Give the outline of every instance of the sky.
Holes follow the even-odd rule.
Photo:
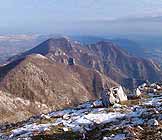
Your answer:
[[[138,23],[134,25],[126,20],[124,19],[131,19],[151,17],[157,17],[162,16],[162,0],[2,0],[0,6],[0,33],[55,33],[70,33],[68,32],[74,33],[78,32],[83,33],[93,33],[97,34],[105,31],[106,33],[111,32],[116,32],[117,30],[121,30],[121,32],[127,31],[134,27],[134,29],[139,28],[139,30],[145,26],[144,32],[145,31],[152,26],[151,22],[148,26],[148,21],[143,24],[143,26],[139,27],[140,24]],[[161,22],[152,22],[157,26],[161,25]],[[157,33],[158,29],[156,28],[152,30]],[[122,26],[124,29],[129,28],[126,30],[121,29],[121,28]]]

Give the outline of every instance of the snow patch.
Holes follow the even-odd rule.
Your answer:
[[[44,59],[48,59],[48,58],[40,54],[34,54],[34,57]]]

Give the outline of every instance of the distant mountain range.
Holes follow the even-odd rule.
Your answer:
[[[90,44],[95,43],[101,41],[109,41],[114,43],[119,47],[125,50],[126,51],[131,55],[144,58],[151,59],[158,63],[162,65],[161,61],[162,52],[162,48],[161,43],[162,45],[161,37],[159,36],[133,36],[129,35],[131,36],[118,37],[114,36],[100,36],[102,37],[94,36],[70,36],[71,39],[75,41],[76,40],[78,41],[82,44]],[[0,36],[0,64],[6,63],[6,60],[12,56],[16,55],[32,48],[36,46],[42,42],[48,39],[53,37],[56,38],[60,37],[61,35],[14,35],[12,36]]]

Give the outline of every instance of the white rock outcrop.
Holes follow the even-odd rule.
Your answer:
[[[105,107],[109,107],[107,106],[112,105],[116,103],[120,103],[128,100],[127,96],[124,92],[123,88],[120,86],[116,87],[114,87],[109,90],[106,90],[102,91],[101,96],[102,102]]]
[[[119,102],[127,101],[128,99],[126,94],[125,94],[123,89],[122,86],[118,86],[118,87],[111,88],[110,90],[111,94],[115,97],[113,98],[116,98],[116,101]]]
[[[141,96],[142,93],[141,92],[138,87],[135,91],[135,96],[137,97]]]

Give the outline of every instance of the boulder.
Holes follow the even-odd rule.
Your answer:
[[[140,88],[144,89],[147,85],[148,84],[144,83],[138,87],[140,87]]]
[[[157,90],[161,90],[162,88],[161,86],[157,85]]]
[[[148,125],[151,126],[158,126],[159,124],[157,120],[155,119],[151,119],[148,121]]]
[[[139,90],[144,91],[148,90],[150,87],[150,83],[146,82],[148,83],[143,83],[142,85],[138,86]]]
[[[139,88],[138,87],[135,91],[135,96],[137,97],[141,96],[142,93],[141,92]]]
[[[63,131],[66,132],[70,131],[69,130],[67,127],[63,127]]]
[[[156,89],[157,86],[156,83],[153,83],[149,86],[152,88]]]
[[[122,86],[118,86],[118,87],[111,88],[110,91],[112,95],[113,96],[115,96],[113,97],[117,100],[116,101],[121,103],[121,102],[129,100],[128,99],[126,94],[125,94],[123,89]]]
[[[120,102],[119,98],[117,98],[112,94],[114,93],[110,92],[109,97],[109,101],[111,105],[113,105]]]
[[[119,100],[113,96],[113,94],[108,90],[103,90],[101,93],[101,97],[103,106],[105,107],[109,107],[109,106],[119,102]]]
[[[142,93],[140,89],[142,89],[140,87],[138,88],[132,91],[134,92],[128,95],[128,99],[132,99],[130,100],[135,99],[139,99],[140,98]]]
[[[103,107],[103,104],[101,100],[97,100],[93,102],[93,107],[98,108],[99,107]]]
[[[111,90],[103,90],[101,93],[101,97],[103,105],[103,106],[108,107],[109,105],[113,105],[117,103],[121,103],[121,102],[129,100],[127,98],[127,96],[124,92],[122,87],[120,85],[119,87],[115,87],[110,89]]]
[[[103,90],[101,93],[101,97],[103,106],[105,107],[109,107],[110,103],[109,99],[110,95],[109,97],[109,91],[107,90]]]

